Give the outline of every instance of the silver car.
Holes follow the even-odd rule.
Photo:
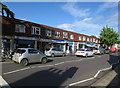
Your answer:
[[[53,56],[51,57],[58,56],[65,56],[65,52],[62,50],[58,48],[50,48],[45,50],[45,54],[48,56]]]
[[[14,62],[17,62],[24,66],[27,66],[29,63],[34,62],[42,62],[44,65],[47,61],[47,58],[45,54],[44,54],[38,50],[33,48],[18,48],[15,52],[12,59]]]
[[[104,49],[102,48],[97,48],[93,49],[94,54],[104,54]]]

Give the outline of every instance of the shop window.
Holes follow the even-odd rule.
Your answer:
[[[55,32],[55,37],[58,38],[60,37],[60,32]]]
[[[87,38],[87,41],[89,41],[89,38]]]
[[[74,35],[70,35],[70,39],[74,39]]]
[[[68,33],[64,32],[63,33],[63,38],[68,38]]]
[[[40,27],[38,27],[32,26],[31,34],[40,35]]]
[[[92,38],[90,38],[90,42],[92,42]]]
[[[83,41],[86,41],[86,37],[84,35],[83,37]]]
[[[51,36],[52,32],[50,30],[46,30],[46,36],[47,36],[51,37],[52,35]]]
[[[79,40],[82,40],[81,36],[79,36]]]
[[[16,24],[15,27],[15,32],[18,32],[25,33],[25,26],[24,25]]]

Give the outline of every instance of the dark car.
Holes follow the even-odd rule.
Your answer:
[[[110,54],[111,52],[111,50],[109,49],[105,49],[104,53],[106,54]]]

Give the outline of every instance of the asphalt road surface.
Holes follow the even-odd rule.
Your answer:
[[[88,58],[72,56],[58,57],[51,58],[51,57],[48,58],[49,60],[47,64],[35,63],[30,64],[26,67],[22,67],[21,65],[17,64],[14,63],[10,61],[8,62],[3,62],[2,65],[2,69],[3,77],[6,81],[11,87],[12,88],[24,88],[28,87],[36,88],[36,87],[40,88],[40,86],[50,86],[58,88],[61,86],[63,87],[67,87],[68,85],[73,84],[80,81],[87,79],[94,76],[99,70],[110,67],[110,66],[112,63],[116,63],[118,60],[118,55],[115,53],[114,53],[110,55],[108,54],[100,55],[96,55],[93,57],[86,57]],[[81,84],[76,84],[73,86],[87,86],[87,84],[83,85]]]

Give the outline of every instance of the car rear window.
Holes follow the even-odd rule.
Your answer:
[[[16,52],[17,53],[21,53],[21,54],[25,52],[26,50],[17,49]]]
[[[46,51],[49,51],[50,49],[51,48],[47,48]]]

